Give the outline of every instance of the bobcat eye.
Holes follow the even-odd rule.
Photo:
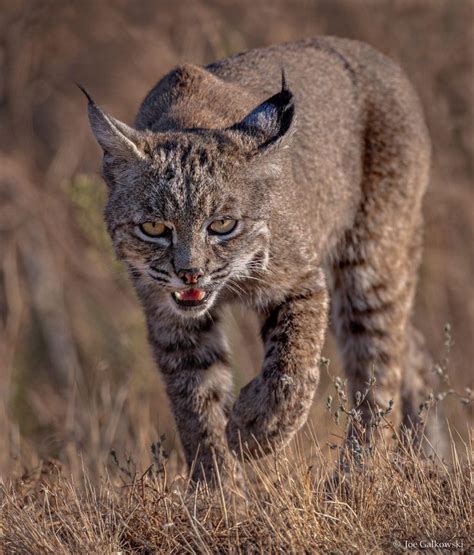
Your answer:
[[[168,234],[171,229],[164,224],[160,222],[147,222],[140,225],[139,228],[142,233],[150,237],[161,237]]]
[[[208,227],[209,232],[213,234],[220,235],[224,235],[228,234],[235,229],[237,224],[237,220],[229,219],[217,219],[210,223]]]

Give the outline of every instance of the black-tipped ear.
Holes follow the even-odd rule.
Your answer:
[[[145,142],[142,134],[124,123],[108,115],[97,106],[91,96],[81,85],[77,84],[88,100],[88,112],[90,124],[97,141],[102,148],[105,154],[125,158],[132,156],[136,158],[144,158],[144,154],[143,147]]]
[[[272,145],[278,144],[284,137],[288,137],[291,133],[295,115],[294,96],[287,86],[284,70],[282,70],[282,86],[280,91],[259,105],[240,122],[231,127],[230,129],[244,133],[254,139],[258,150],[263,150]]]

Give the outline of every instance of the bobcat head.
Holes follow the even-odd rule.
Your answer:
[[[182,128],[164,131],[136,130],[104,113],[86,92],[90,123],[95,136],[103,151],[103,175],[108,187],[108,200],[104,216],[118,256],[124,260],[140,293],[158,295],[167,306],[182,316],[200,316],[209,309],[223,290],[239,292],[238,282],[255,272],[263,270],[267,264],[270,238],[269,219],[272,208],[272,185],[281,170],[281,153],[291,134],[294,115],[294,99],[283,78],[281,91],[259,105],[240,121],[224,129]]]

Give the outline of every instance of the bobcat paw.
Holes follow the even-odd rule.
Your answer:
[[[287,443],[300,426],[299,412],[295,407],[295,402],[298,398],[294,378],[286,374],[281,374],[266,379],[262,376],[258,376],[242,389],[230,415],[226,430],[227,441],[231,450],[245,458],[258,458]]]

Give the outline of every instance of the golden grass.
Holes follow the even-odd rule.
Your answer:
[[[332,481],[335,467],[314,438],[301,437],[293,448],[246,466],[247,494],[230,493],[231,488],[212,494],[203,487],[193,491],[183,476],[169,477],[167,465],[157,455],[153,464],[142,474],[132,473],[117,459],[116,467],[105,471],[97,485],[93,485],[85,470],[80,478],[74,479],[56,463],[46,463],[14,480],[3,483],[1,490],[0,544],[6,553],[268,553],[274,552],[297,553],[365,553],[396,552],[419,541],[449,545],[448,551],[468,551],[472,515],[470,502],[472,462],[470,444],[463,447],[464,453],[458,453],[452,441],[452,464],[422,458],[411,448],[394,451],[385,446],[376,448],[364,467],[353,467],[341,482]]]

